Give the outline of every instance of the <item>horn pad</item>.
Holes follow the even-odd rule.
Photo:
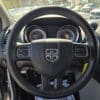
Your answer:
[[[32,42],[31,51],[32,52],[31,59],[33,65],[36,71],[42,74],[46,74],[50,76],[54,76],[61,73],[63,70],[67,70],[70,66],[72,61],[72,45],[71,45],[72,43],[68,41],[61,41],[58,39],[48,40],[50,39],[45,40],[41,39],[42,40],[37,40],[34,42]]]

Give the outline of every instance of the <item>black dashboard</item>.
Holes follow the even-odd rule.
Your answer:
[[[62,17],[40,17],[42,18],[38,18],[34,20],[24,27],[22,31],[21,31],[19,35],[18,42],[24,42],[22,43],[26,42],[27,43],[37,39],[48,38],[62,38],[71,40],[77,42],[81,42],[85,41],[86,42],[84,37],[83,39],[83,36],[82,29],[74,22],[70,19],[69,19]],[[5,49],[10,32],[11,31],[13,27],[12,27],[8,29],[4,35],[3,33],[3,36],[1,40],[2,40],[1,42],[1,46],[3,50],[0,51],[3,51],[3,55],[1,55],[5,57],[3,58],[5,58],[6,49]],[[100,72],[100,70],[98,66],[99,64],[96,66],[98,67],[96,71],[96,74],[94,76],[95,79],[100,82],[100,79],[97,79]],[[78,68],[82,65],[83,67],[83,62],[79,61],[77,64],[77,65],[74,64],[74,66],[79,66]],[[20,62],[18,63],[19,67],[22,66],[24,66],[22,62],[22,65]],[[25,64],[30,66],[28,62],[25,62],[27,63]],[[5,62],[4,64],[2,63],[5,67]],[[100,39],[100,37],[97,38]],[[81,68],[80,70],[82,70]]]
[[[76,24],[76,23],[69,19],[62,17],[40,17],[42,18],[38,18],[34,20],[24,27],[20,33],[19,32],[19,37],[17,41],[17,42],[24,43],[28,43],[37,39],[48,38],[62,38],[70,40],[77,42],[83,42],[85,39],[83,37],[82,31],[80,27],[77,25]],[[1,44],[2,50],[0,51],[3,51],[2,55],[4,59],[6,56],[6,47],[8,38],[11,31],[13,27],[12,25],[3,35],[1,41],[2,39]],[[80,64],[84,63],[82,62],[83,63],[79,63],[80,61],[76,63],[79,64],[80,67]]]
[[[32,21],[32,22],[25,26],[22,32],[19,37],[19,40],[23,42],[30,42],[37,39],[48,38],[62,38],[71,40],[77,42],[86,42],[86,37],[83,35],[85,35],[81,28],[74,22],[70,19],[69,19],[62,17],[44,17],[42,18],[37,18],[37,19]],[[98,62],[96,70],[96,74],[95,72],[94,77],[98,82],[100,82],[100,78],[98,76],[100,72],[99,64],[100,66],[99,62]],[[83,67],[83,62],[79,61],[78,63],[77,61],[77,65],[74,64],[74,66],[78,66],[80,67],[81,64]],[[91,24],[90,24],[93,29],[95,27],[91,25],[93,24],[94,25],[98,23],[93,23]],[[100,41],[100,36],[97,34],[96,34],[99,41]],[[94,31],[98,28],[96,26],[96,29]],[[82,70],[81,68],[80,70]]]

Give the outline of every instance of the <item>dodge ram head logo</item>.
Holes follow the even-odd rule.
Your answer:
[[[59,58],[59,50],[57,49],[46,49],[45,52],[45,56],[47,61],[52,62],[56,62]]]

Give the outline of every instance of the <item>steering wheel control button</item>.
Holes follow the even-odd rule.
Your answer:
[[[73,49],[74,53],[74,57],[79,58],[87,58],[89,56],[88,49],[87,45],[82,44],[84,45],[80,44],[76,44],[74,47],[74,51]]]
[[[30,57],[29,48],[28,46],[19,46],[17,49],[17,57],[18,59],[22,59],[25,58],[23,59]]]
[[[52,63],[57,61],[59,58],[59,50],[58,49],[54,49],[50,48],[51,49],[46,49],[45,52],[45,56],[47,61],[52,62]]]

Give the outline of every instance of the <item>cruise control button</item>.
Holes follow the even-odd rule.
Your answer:
[[[30,53],[29,55],[29,48],[27,47],[18,47],[17,52],[17,57],[20,58],[29,57]]]

